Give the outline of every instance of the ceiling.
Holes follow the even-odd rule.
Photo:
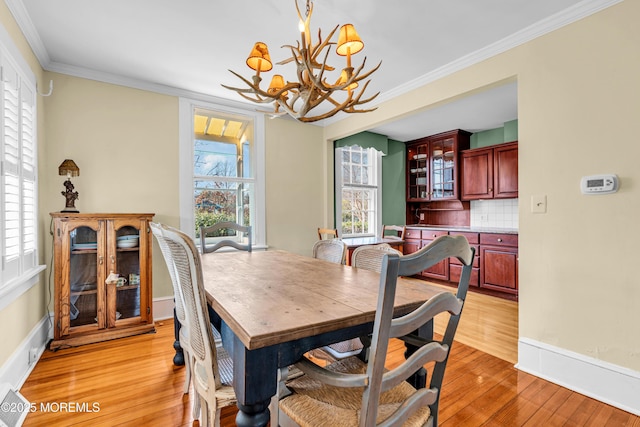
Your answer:
[[[235,92],[224,89],[221,84],[240,87],[243,83],[227,70],[232,69],[249,78],[252,74],[244,62],[255,41],[268,43],[274,68],[291,69],[285,78],[293,73],[293,64],[278,67],[275,63],[289,57],[289,51],[279,47],[299,40],[295,0],[239,0],[227,1],[203,0],[5,0],[43,67],[48,70],[137,87],[147,85],[170,92],[174,90],[244,102]],[[595,5],[606,0],[405,0],[398,2],[375,0],[315,0],[311,28],[314,40],[320,27],[324,37],[338,24],[352,22],[365,43],[365,49],[352,59],[356,67],[366,55],[368,68],[382,61],[380,69],[374,73],[366,95],[380,94],[375,103],[387,100],[447,73],[483,59],[592,13]],[[504,122],[517,118],[517,83],[510,83],[420,113],[414,116],[370,130],[403,141],[455,128],[462,128],[473,132],[502,126]],[[330,56],[328,63],[340,67],[343,60]],[[345,113],[339,113],[336,119],[343,118]],[[303,13],[306,5],[299,3]]]

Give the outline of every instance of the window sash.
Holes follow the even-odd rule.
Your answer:
[[[381,227],[381,178],[382,174],[381,165],[381,153],[372,148],[356,149],[349,147],[337,147],[335,151],[335,167],[336,223],[342,231],[340,235],[352,237],[376,235]],[[358,192],[362,194],[368,194],[366,208],[354,206],[354,202],[345,204],[347,209],[343,212],[343,203],[345,199],[345,193]],[[349,205],[356,209],[348,209]]]
[[[264,115],[253,110],[246,110],[242,108],[215,104],[206,101],[181,98],[179,103],[180,167],[180,228],[195,237],[196,212],[194,200],[194,181],[199,180],[207,180],[212,179],[223,182],[235,182],[252,187],[250,213],[254,247],[266,248],[265,193],[265,120]],[[216,115],[248,118],[252,120],[252,128],[253,137],[250,142],[241,144],[242,165],[245,177],[240,178],[203,176],[195,176],[194,171],[194,112],[201,114],[203,110],[211,112]],[[252,152],[247,155],[248,148]]]

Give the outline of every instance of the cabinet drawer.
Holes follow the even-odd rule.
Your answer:
[[[462,266],[458,265],[450,265],[449,270],[449,281],[453,282],[457,284],[459,282],[462,271]],[[472,268],[469,282],[469,286],[479,287],[479,268]]]
[[[469,232],[463,232],[453,231],[449,233],[452,236],[462,235],[466,238],[470,245],[478,244],[479,242],[479,233]],[[478,252],[477,248],[476,250],[476,254]]]
[[[423,230],[417,229],[413,229],[407,228],[405,232],[405,240],[410,239],[420,240],[421,238],[421,231]]]
[[[505,246],[518,247],[518,234],[510,234],[488,233],[480,233],[480,245]]]
[[[432,240],[438,237],[448,235],[448,231],[436,230],[422,230],[422,240]]]
[[[480,256],[479,245],[470,245],[470,246],[475,248],[475,254],[474,259],[472,265],[475,268],[479,268],[479,264],[480,264],[479,260]],[[462,263],[456,258],[454,257],[450,257],[452,258],[449,258],[451,264],[462,266]]]

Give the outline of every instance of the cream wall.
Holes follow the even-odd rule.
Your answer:
[[[47,117],[45,128],[47,139],[46,156],[49,160],[48,166],[43,172],[40,189],[43,201],[40,210],[48,227],[48,213],[63,209],[65,200],[61,193],[65,177],[58,176],[57,167],[66,158],[73,159],[80,168],[80,176],[72,179],[80,198],[74,204],[80,212],[124,213],[129,212],[155,213],[154,221],[162,222],[179,227],[178,177],[178,98],[54,73],[47,73],[45,77],[54,80],[54,93],[44,101]],[[172,287],[159,248],[154,240],[153,273],[153,297],[172,295]],[[50,259],[51,237],[47,236],[47,259]]]
[[[310,256],[313,244],[317,239],[317,228],[334,223],[332,214],[330,223],[324,213],[329,189],[333,200],[332,189],[327,188],[328,170],[333,171],[333,166],[328,167],[327,161],[334,161],[327,156],[326,145],[322,143],[323,128],[286,119],[266,119],[266,194],[267,242],[270,248],[283,249]]]
[[[46,277],[45,273],[41,273],[39,283],[26,292],[10,305],[0,311],[0,324],[3,328],[2,346],[0,344],[0,369],[11,356],[15,348],[19,346],[44,315],[47,295],[45,284]],[[48,84],[43,84],[43,72],[37,60],[4,2],[0,2],[0,23],[11,39],[23,58],[27,63],[35,76],[38,88],[48,88]],[[42,109],[44,98],[37,96],[38,116],[37,129],[39,142],[38,163],[39,174],[46,166],[47,162],[43,155],[46,139],[44,135],[43,126],[45,115]],[[38,240],[40,257],[39,264],[45,264],[45,257],[43,253],[44,243],[44,236],[47,229],[41,220]]]
[[[637,371],[640,367],[640,283],[637,275],[640,199],[640,170],[638,163],[640,148],[633,126],[640,116],[640,28],[637,24],[640,2],[625,1],[579,21],[384,104],[375,113],[354,116],[325,128],[325,139],[332,140],[369,128],[391,116],[398,116],[445,101],[506,79],[518,79],[519,155],[519,234],[520,336]],[[616,173],[620,177],[621,190],[613,195],[582,196],[578,187],[582,175]],[[547,214],[531,214],[530,201],[532,195],[547,195],[548,207]]]

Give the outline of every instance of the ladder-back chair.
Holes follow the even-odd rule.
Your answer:
[[[294,393],[280,400],[280,425],[298,425],[304,427],[331,425],[368,427],[375,426],[436,426],[439,400],[446,365],[466,296],[475,251],[463,236],[441,236],[417,252],[401,257],[394,253],[384,255],[379,284],[379,294],[368,364],[355,356],[335,362],[323,368],[304,358],[296,365],[306,374],[286,384]],[[463,268],[456,294],[444,290],[410,313],[394,319],[394,301],[398,276],[411,276],[449,257],[456,257],[462,262]],[[408,359],[395,368],[388,371],[384,367],[390,338],[400,338],[411,344],[412,351]],[[414,334],[420,327],[433,321],[434,316],[446,312],[450,313],[443,339],[424,339]],[[422,367],[433,363],[428,388],[416,389],[405,381]]]

